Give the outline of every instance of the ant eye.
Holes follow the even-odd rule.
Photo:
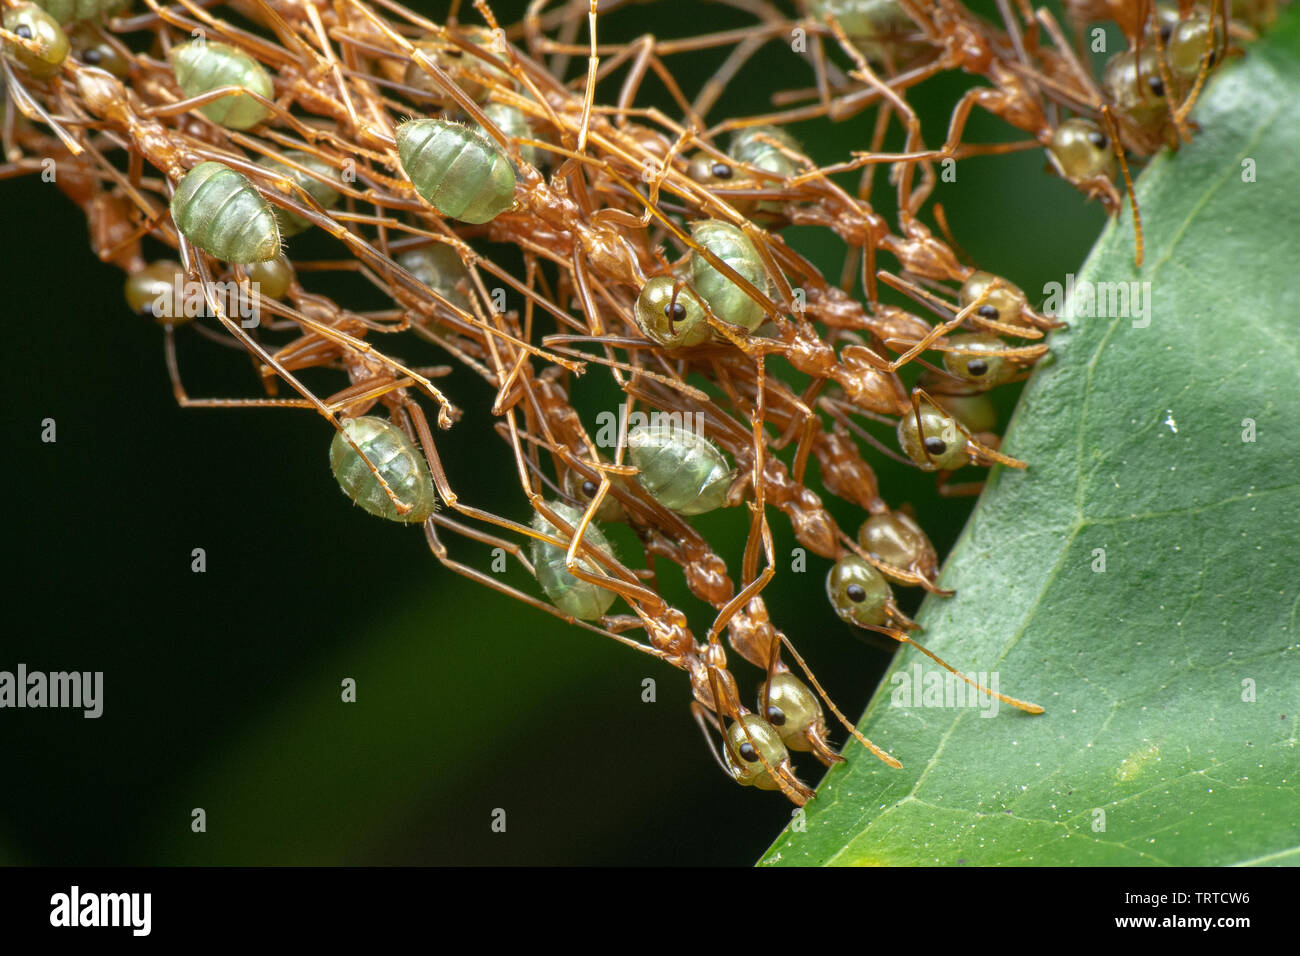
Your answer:
[[[25,24],[19,24],[14,31],[15,35],[23,39],[28,40],[33,39],[33,34],[29,25]]]
[[[942,455],[947,449],[947,445],[941,438],[931,436],[924,439],[924,444],[926,451],[935,456]]]
[[[1088,138],[1092,145],[1099,149],[1105,150],[1109,145],[1109,141],[1105,134],[1098,131],[1094,131],[1089,134]]]
[[[850,600],[857,604],[866,599],[866,592],[864,588],[857,584],[850,584],[846,589],[846,594]]]
[[[983,318],[995,320],[1000,316],[997,308],[991,305],[986,304],[977,309],[977,314]]]
[[[584,495],[589,498],[594,497],[598,487],[595,482],[588,479],[583,482],[581,489]]]
[[[687,311],[685,307],[681,302],[675,300],[665,304],[664,313],[672,322],[681,322],[685,320],[687,316]]]
[[[780,708],[774,705],[770,705],[767,710],[767,716],[768,722],[774,726],[779,727],[783,726],[786,722],[786,716]]]
[[[738,749],[740,757],[747,762],[755,762],[759,759],[756,751],[752,744],[747,741],[741,743]]]
[[[1156,97],[1160,97],[1164,96],[1165,90],[1164,85],[1160,78],[1151,76],[1148,80],[1148,85],[1151,91]]]
[[[82,54],[82,60],[87,64],[93,66],[99,64],[102,60],[102,53],[97,49],[91,48],[86,50]]]
[[[967,363],[967,370],[971,375],[982,376],[986,374],[988,370],[988,366],[986,361],[982,359],[975,359]]]
[[[731,167],[725,163],[717,162],[712,165],[710,170],[711,174],[714,178],[725,180],[729,179],[733,176],[733,171]]]
[[[1161,39],[1163,42],[1167,43],[1171,36],[1173,28],[1170,23],[1165,23],[1161,25],[1159,32]]]

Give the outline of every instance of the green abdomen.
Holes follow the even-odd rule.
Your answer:
[[[396,424],[373,416],[364,416],[344,423],[343,430],[356,444],[402,503],[411,507],[407,513],[399,513],[397,506],[367,464],[345,440],[343,433],[336,433],[330,452],[331,470],[346,495],[369,513],[390,520],[411,523],[423,522],[437,510],[437,497],[431,474],[420,451]]]

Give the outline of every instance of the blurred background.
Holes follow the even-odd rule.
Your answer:
[[[123,275],[91,255],[81,214],[55,187],[30,177],[0,182],[6,250],[0,263],[8,360],[4,388],[7,622],[0,640],[0,669],[103,671],[105,713],[96,721],[67,710],[0,710],[0,862],[11,864],[751,864],[788,821],[791,808],[780,795],[740,788],[719,772],[690,717],[684,674],[450,574],[429,554],[419,531],[373,519],[343,498],[328,468],[329,424],[297,410],[179,410],[171,398],[158,327],[129,313],[122,298]],[[1076,270],[1105,220],[1101,208],[1046,172],[1043,152],[960,162],[956,183],[940,183],[934,194],[970,260],[1040,296],[1043,284]],[[810,554],[806,574],[782,572],[764,594],[774,619],[799,646],[845,713],[859,715],[889,661],[890,648],[862,641],[826,605],[822,581],[830,563]],[[452,482],[470,502],[522,519],[528,514],[503,443],[487,444],[489,389],[459,372],[439,384],[468,412],[460,426],[437,437]],[[752,17],[722,4],[668,0],[620,6],[599,19],[602,44],[653,33],[662,39],[742,26]],[[895,508],[909,502],[942,555],[958,534],[974,499],[941,500],[931,478],[876,456],[883,495]],[[785,42],[772,42],[738,77],[709,119],[764,112],[772,90],[810,85],[811,69]],[[248,361],[188,331],[180,335],[181,368],[194,396],[254,396],[258,387]],[[867,146],[873,113],[839,124],[808,122],[790,129],[819,163]],[[910,93],[929,145],[941,144],[951,108],[970,79],[944,75]],[[746,529],[741,508],[696,520],[736,574]],[[791,228],[786,239],[834,278],[845,252],[830,235]],[[700,53],[667,61],[684,90],[697,91],[721,57]],[[659,562],[665,589],[702,633],[712,616],[684,590],[677,570]],[[1023,137],[977,110],[966,140],[1011,141]],[[796,546],[787,519],[770,510],[779,558]],[[863,517],[827,496],[828,507],[850,533]],[[487,549],[453,541],[458,558],[487,567]],[[752,695],[760,675],[736,659],[743,694]],[[522,3],[492,4],[503,23],[517,21]],[[880,211],[894,217],[882,172],[875,191]],[[640,104],[672,105],[650,80]],[[414,0],[415,9],[441,19],[448,4]],[[611,534],[624,557],[635,554],[629,531]],[[357,681],[357,703],[339,701],[344,678]],[[191,810],[206,810],[207,833],[191,832]],[[192,549],[206,551],[207,573],[191,572]],[[800,757],[803,777],[815,783],[823,768]],[[40,441],[45,418],[57,422],[57,443]],[[614,407],[596,388],[584,408]],[[656,702],[641,700],[645,678],[656,680]],[[506,810],[506,833],[490,829],[497,808]],[[539,590],[516,571],[511,583],[534,594]],[[915,609],[918,593],[899,590],[904,608]],[[614,99],[622,71],[597,96]],[[311,254],[306,236],[292,250]]]

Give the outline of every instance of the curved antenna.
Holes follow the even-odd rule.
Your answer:
[[[1101,111],[1115,154],[1119,162],[1134,218],[1135,238],[1135,263],[1138,268],[1142,266],[1144,259],[1144,236],[1139,208],[1123,147],[1109,105],[1103,104]]]
[[[905,633],[891,628],[871,626],[870,629],[887,635],[898,641],[915,647],[942,667],[979,691],[1027,713],[1037,715],[1045,712],[1042,706],[1005,695],[985,687],[956,669],[947,662]]]

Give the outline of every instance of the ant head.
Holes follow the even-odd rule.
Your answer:
[[[1108,134],[1095,122],[1087,118],[1075,117],[1063,121],[1054,132],[1047,150],[1050,161],[1058,174],[1072,184],[1081,183],[1099,177],[1112,181],[1116,173],[1116,161],[1112,142]]]

